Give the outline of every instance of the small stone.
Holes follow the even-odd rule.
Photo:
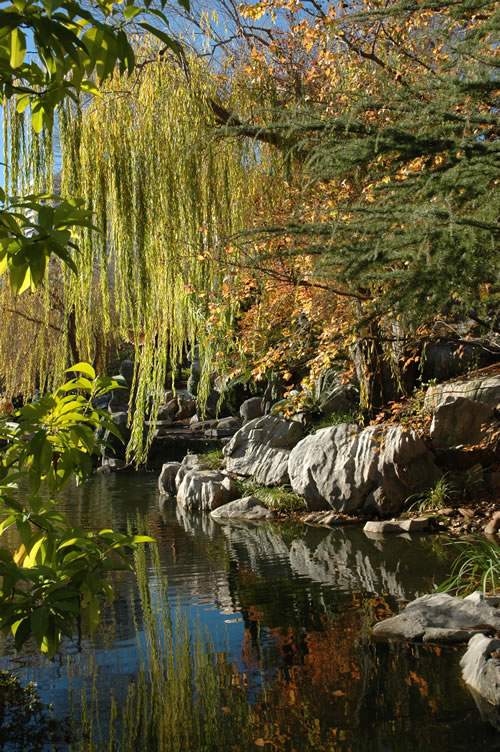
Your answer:
[[[496,511],[492,516],[489,521],[484,528],[484,533],[487,535],[495,535],[500,528],[500,511]]]
[[[230,502],[219,507],[211,512],[211,517],[218,520],[235,519],[262,520],[275,519],[276,513],[270,509],[261,501],[257,498],[252,496],[247,496]]]
[[[467,519],[472,519],[473,516],[474,518],[475,512],[473,509],[467,508],[462,508],[462,507],[458,509],[458,511],[462,516],[463,517]]]
[[[457,514],[457,510],[451,507],[446,507],[441,510],[441,514],[447,516],[453,516]]]
[[[305,517],[303,521],[306,523],[311,524],[319,524],[320,520],[322,519],[323,515],[321,512],[313,512]]]
[[[363,530],[366,533],[372,533],[384,535],[387,534],[396,534],[421,532],[427,530],[429,526],[429,518],[423,517],[414,519],[397,519],[386,521],[369,521],[364,525]]]

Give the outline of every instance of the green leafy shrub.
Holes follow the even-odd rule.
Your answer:
[[[0,422],[0,440],[4,447],[0,454],[0,537],[11,527],[16,528],[19,545],[15,551],[0,547],[0,575],[3,579],[0,594],[0,629],[13,632],[16,651],[32,636],[43,653],[52,658],[59,647],[62,634],[71,637],[76,626],[80,629],[82,616],[91,633],[98,624],[102,601],[111,601],[114,593],[105,576],[113,569],[131,569],[128,551],[139,543],[153,540],[148,536],[123,535],[106,528],[98,532],[87,532],[72,526],[57,508],[56,496],[74,478],[80,483],[92,473],[91,454],[99,449],[104,442],[97,438],[97,428],[104,427],[116,436],[120,436],[108,413],[94,408],[93,400],[120,385],[111,378],[98,378],[90,364],[80,363],[68,369],[83,374],[62,385],[57,391],[21,408],[7,421],[4,417]],[[18,490],[18,481],[28,486],[28,492]]]

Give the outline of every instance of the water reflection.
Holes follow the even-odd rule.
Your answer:
[[[311,527],[216,523],[207,516],[187,513],[170,500],[160,506],[154,476],[114,475],[100,478],[68,495],[64,510],[82,527],[125,529],[143,516],[158,542],[158,560],[137,561],[140,588],[131,572],[118,573],[115,582],[116,598],[95,638],[81,645],[67,644],[60,662],[52,665],[27,651],[16,664],[24,679],[36,678],[44,700],[54,702],[58,718],[70,714],[76,719],[74,734],[86,733],[72,746],[75,750],[188,750],[264,750],[345,752],[494,750],[495,732],[481,719],[472,698],[459,679],[458,661],[462,650],[372,642],[370,625],[402,602],[429,590],[447,574],[446,549],[433,538],[370,540],[356,528],[328,530]],[[13,666],[8,640],[3,642],[4,665]],[[125,746],[119,730],[131,735],[133,746]],[[207,629],[210,636],[208,644],[200,637]],[[110,723],[110,715],[116,712],[118,721]]]

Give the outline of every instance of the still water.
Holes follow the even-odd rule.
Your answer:
[[[117,573],[114,584],[116,597],[91,641],[67,643],[54,663],[39,657],[34,649],[13,657],[9,639],[2,640],[2,668],[14,669],[22,682],[36,681],[42,701],[52,703],[59,733],[52,749],[85,752],[140,750],[147,752],[227,752],[238,750],[298,752],[471,752],[500,749],[499,734],[483,719],[460,677],[458,662],[464,649],[373,641],[369,630],[374,621],[400,609],[404,602],[428,591],[447,576],[450,550],[438,537],[370,539],[358,528],[328,530],[299,525],[240,524],[220,525],[207,516],[185,513],[171,500],[160,504],[155,476],[142,474],[98,476],[80,489],[73,488],[62,503],[65,513],[80,527],[98,529],[109,527],[122,531],[145,520],[159,547],[135,558],[137,573]]]

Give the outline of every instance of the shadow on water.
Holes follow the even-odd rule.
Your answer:
[[[15,660],[8,640],[3,641],[3,665],[17,670],[21,680],[35,679],[43,702],[53,702],[56,719],[69,719],[71,742],[55,741],[54,749],[84,752],[176,752],[282,750],[286,752],[476,752],[500,749],[498,734],[480,715],[473,698],[460,680],[458,663],[464,649],[373,641],[369,630],[372,622],[400,609],[403,602],[431,589],[448,573],[447,548],[434,537],[371,540],[354,527],[330,531],[303,526],[219,525],[206,516],[185,514],[171,499],[160,506],[154,477],[137,475],[101,477],[68,494],[64,511],[83,527],[124,529],[147,524],[158,545],[135,555],[136,574],[118,573],[115,582],[116,599],[105,615],[98,633],[81,647],[68,643],[57,662],[51,663],[28,651]]]

